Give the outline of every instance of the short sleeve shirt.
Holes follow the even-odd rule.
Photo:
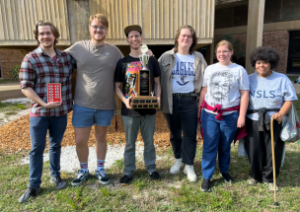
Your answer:
[[[216,105],[220,104],[223,110],[224,109],[240,105],[240,90],[249,90],[250,87],[249,82],[249,78],[247,73],[245,69],[241,66],[234,63],[228,66],[224,66],[217,63],[207,67],[204,74],[203,82],[202,87],[207,87],[207,92],[205,96],[205,100],[207,104],[213,107]],[[232,112],[224,112],[223,115],[226,115]]]
[[[136,75],[138,71],[142,69],[143,67],[139,59],[139,58],[132,57],[129,55],[118,61],[116,69],[115,82],[122,82],[123,84],[122,91],[126,99],[127,98],[136,95],[133,93],[133,89],[135,85],[137,75]],[[122,106],[121,115],[128,116],[136,116],[153,115],[157,112],[156,111],[155,109],[127,109],[124,103],[122,103]],[[157,59],[153,57],[149,57],[149,60],[146,68],[150,70],[150,75],[153,91],[154,89],[154,78],[159,77],[160,77],[161,74],[159,66]]]
[[[110,44],[105,44],[101,46],[94,46],[90,40],[86,40],[77,42],[67,49],[65,50],[70,53],[76,61],[77,65],[77,77],[76,82],[75,97],[74,101],[77,105],[88,108],[102,110],[110,110],[115,109],[114,90],[114,77],[116,65],[118,60],[122,58],[123,56],[119,49],[115,46]]]
[[[194,60],[194,55],[189,55],[191,54],[185,55],[181,55],[183,54],[176,53],[175,56],[176,60],[176,64],[173,70],[172,75],[172,87],[173,93],[187,93],[194,92],[195,88],[194,83],[195,79]]]
[[[297,101],[298,99],[293,86],[291,82],[288,77],[283,74],[272,71],[271,75],[267,77],[260,77],[258,73],[256,73],[249,75],[250,85],[250,99],[248,109],[255,109],[268,108],[272,109],[276,108],[280,109],[285,101]],[[247,114],[247,117],[253,120],[257,121],[259,118],[258,113],[253,113],[251,114]],[[267,113],[270,117],[277,111],[271,111]]]

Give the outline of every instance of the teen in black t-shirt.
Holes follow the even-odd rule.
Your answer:
[[[142,70],[143,67],[139,59],[129,55],[119,60],[117,64],[115,76],[115,82],[121,82],[123,83],[122,87],[122,91],[125,98],[134,97],[133,88],[135,84],[136,80],[136,77],[139,70]],[[156,109],[128,109],[124,103],[125,102],[122,102],[122,106],[121,115],[126,116],[142,116],[148,114],[148,115],[152,115],[156,113]],[[157,59],[153,57],[149,57],[149,59],[148,63],[146,67],[150,70],[150,77],[153,91],[154,89],[154,84],[155,86],[154,79],[156,77],[160,77],[160,70],[159,65]]]
[[[156,118],[156,109],[132,109],[130,105],[131,97],[135,96],[134,89],[136,84],[137,74],[143,67],[138,57],[142,54],[141,46],[142,44],[142,30],[140,26],[136,25],[126,26],[124,30],[127,40],[127,41],[130,46],[130,54],[122,59],[118,61],[115,74],[115,89],[116,95],[123,101],[121,115],[126,137],[126,145],[124,153],[124,174],[120,181],[120,185],[127,185],[131,180],[136,167],[135,162],[135,144],[139,131],[139,129],[143,138],[144,146],[144,162],[151,179],[155,180],[159,180],[160,176],[156,169],[156,152],[154,144],[154,137]],[[160,84],[160,70],[158,62],[154,57],[150,57],[147,65],[146,66],[150,72],[150,80],[152,84],[152,91],[154,91],[157,98],[158,105],[160,106],[161,87]]]

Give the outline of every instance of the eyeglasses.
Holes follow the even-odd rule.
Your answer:
[[[90,25],[92,28],[97,29],[103,31],[107,29],[107,27],[101,26]]]
[[[215,52],[218,54],[227,54],[231,51],[217,51],[219,52]]]

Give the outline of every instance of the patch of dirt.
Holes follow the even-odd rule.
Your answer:
[[[0,128],[0,149],[6,153],[14,153],[23,150],[30,150],[31,146],[30,138],[29,125],[29,115],[25,115],[1,127]],[[168,129],[167,124],[162,112],[158,112],[156,120],[156,127],[154,136],[154,140],[157,151],[159,151],[163,153],[165,149],[171,146],[169,139],[170,139],[170,134]],[[122,122],[121,116],[116,115],[113,119],[111,125],[108,129],[107,140],[109,144],[117,144],[126,143],[124,128]],[[68,123],[67,127],[62,143],[62,147],[69,146],[75,146],[75,140],[74,129],[72,125],[72,112],[68,114]],[[91,134],[89,142],[89,146],[95,145],[94,129],[93,127]],[[198,130],[197,139],[198,144],[203,143]],[[137,140],[138,142],[143,140],[140,133],[139,134]],[[47,141],[47,147],[50,145]],[[27,114],[29,113],[27,110]]]

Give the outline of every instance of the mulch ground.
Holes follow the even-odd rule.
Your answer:
[[[29,114],[9,123],[1,127],[0,128],[0,151],[4,152],[8,154],[14,153],[23,150],[30,150],[31,146],[29,128]],[[162,113],[157,112],[155,135],[154,133],[155,144],[157,151],[164,152],[165,149],[171,146],[169,138],[170,138],[170,134],[167,125],[167,123]],[[116,115],[113,119],[111,125],[108,129],[107,140],[109,144],[125,144],[126,142],[124,130],[121,117]],[[68,123],[66,131],[62,142],[62,146],[75,146],[75,138],[74,129],[72,125],[72,111],[68,116]],[[93,127],[89,141],[89,146],[95,146],[94,128]],[[198,144],[202,144],[202,140],[200,136],[199,130],[198,129],[197,140]],[[143,140],[140,133],[139,133],[137,141],[141,141]],[[47,148],[49,144],[47,141]]]

